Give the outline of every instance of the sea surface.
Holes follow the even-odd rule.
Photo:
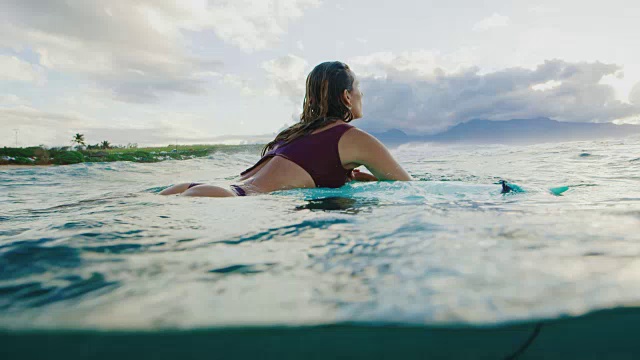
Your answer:
[[[421,327],[492,328],[578,317],[601,310],[635,308],[640,301],[640,138],[523,146],[407,144],[391,151],[416,180],[411,182],[351,183],[340,189],[298,190],[238,198],[195,198],[157,195],[167,185],[182,182],[203,182],[224,186],[236,182],[238,173],[260,158],[254,151],[216,152],[205,158],[147,164],[125,162],[43,167],[0,168],[0,328],[4,331],[111,331],[144,332],[259,327],[337,325]],[[519,186],[525,192],[501,194],[497,182],[503,179]],[[559,196],[548,189],[569,187]]]

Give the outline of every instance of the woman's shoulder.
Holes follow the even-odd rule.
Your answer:
[[[380,143],[378,139],[374,136],[364,130],[352,125],[346,124],[351,127],[346,131],[344,135],[350,140],[365,143],[372,143],[370,142]]]
[[[350,158],[354,159],[362,157],[365,153],[368,156],[386,151],[386,146],[374,136],[363,130],[357,127],[353,127],[344,133],[339,142],[339,150],[341,154],[344,154],[345,158]]]
[[[374,136],[364,130],[354,127],[344,133],[339,143],[339,152],[343,163],[361,164],[361,165],[373,162],[373,159],[385,159],[388,151],[385,145]]]

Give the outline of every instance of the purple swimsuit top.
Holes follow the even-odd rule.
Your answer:
[[[339,154],[338,143],[342,135],[354,126],[346,124],[340,124],[326,130],[316,133],[303,136],[269,151],[254,165],[240,174],[243,175],[251,171],[268,159],[276,156],[280,156],[293,162],[308,172],[317,187],[326,187],[335,188],[343,186],[348,180],[349,171],[343,168]]]

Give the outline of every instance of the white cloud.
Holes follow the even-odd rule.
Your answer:
[[[302,16],[305,9],[319,5],[319,0],[268,0],[256,2],[247,0],[193,0],[189,1],[157,0],[110,0],[79,1],[53,0],[44,2],[37,0],[6,0],[0,15],[0,46],[16,50],[31,49],[39,55],[41,65],[50,70],[84,75],[116,99],[132,102],[149,102],[171,93],[199,94],[209,90],[211,78],[201,75],[219,70],[222,65],[220,58],[192,56],[187,32],[213,31],[219,38],[247,51],[264,49],[276,43],[285,32],[289,22]],[[21,79],[28,78],[23,68]]]
[[[70,114],[44,112],[27,106],[18,106],[16,107],[0,107],[0,117],[3,129],[18,129],[19,133],[19,145],[53,144],[60,145],[67,145],[72,134],[70,129],[79,128],[83,128],[92,125],[90,120]],[[4,146],[12,146],[14,143],[13,135],[8,137],[8,132],[2,131],[4,135],[0,140],[2,141]]]
[[[424,79],[437,77],[443,74],[448,74],[458,72],[473,66],[475,58],[470,48],[464,48],[456,52],[449,54],[443,54],[438,51],[420,50],[400,52],[396,54],[391,52],[379,52],[364,56],[359,56],[349,59],[348,63],[358,76],[378,76],[385,77],[389,76],[397,78],[407,75],[411,78],[419,77]]]
[[[629,98],[630,102],[635,105],[640,106],[640,82],[638,82],[632,89],[630,93]]]
[[[208,142],[212,137],[203,136],[203,133],[191,127],[178,125],[183,119],[176,117],[170,123],[162,122],[155,124],[151,127],[140,126],[124,128],[108,127],[98,127],[87,129],[84,133],[89,143],[96,143],[104,140],[108,140],[114,144],[121,144],[136,143],[141,146],[151,146],[172,144],[179,143],[183,144],[188,143]]]
[[[231,74],[225,74],[222,81],[225,84],[237,89],[244,95],[254,95],[255,91],[251,85],[249,80],[243,78],[237,75]]]
[[[508,16],[504,16],[497,13],[495,13],[488,17],[483,19],[477,23],[473,27],[473,31],[478,32],[486,31],[494,28],[505,27],[510,24],[510,20]]]
[[[10,106],[25,105],[25,101],[19,97],[13,94],[0,94],[0,106]]]
[[[361,78],[362,88],[365,94],[364,103],[365,120],[361,126],[373,131],[380,131],[392,128],[429,133],[441,131],[458,123],[474,119],[505,120],[517,118],[548,117],[563,121],[604,122],[640,115],[640,106],[623,103],[615,99],[613,87],[600,83],[602,77],[619,72],[620,66],[600,63],[573,63],[560,60],[551,60],[539,65],[535,69],[511,68],[485,74],[481,74],[478,69],[473,67],[450,73],[436,71],[434,75],[424,76],[421,69],[407,67],[402,63],[388,63],[392,69],[382,74]],[[543,91],[533,89],[541,84],[545,84]],[[430,64],[429,68],[439,68]]]
[[[50,112],[26,106],[16,106],[12,107],[0,107],[0,119],[2,119],[2,127],[6,129],[19,129],[20,145],[31,145],[44,144],[50,146],[68,145],[72,135],[78,132],[85,134],[88,143],[96,143],[100,141],[107,140],[115,144],[125,144],[133,142],[143,145],[153,145],[173,143],[177,140],[182,143],[204,142],[215,138],[204,135],[198,125],[205,122],[204,117],[184,112],[169,112],[149,110],[144,117],[128,118],[110,118],[107,122],[103,119],[87,117],[70,111],[64,112]],[[14,142],[13,133],[3,131],[0,137],[0,146],[11,146]]]
[[[74,115],[61,113],[52,113],[44,112],[29,106],[18,106],[20,107],[4,108],[0,108],[0,112],[4,125],[11,126],[20,126],[24,125],[29,126],[35,125],[45,127],[50,129],[76,127],[84,127],[88,126],[93,122],[85,118]]]
[[[0,55],[0,77],[0,81],[17,81],[37,83],[43,81],[43,75],[41,70],[37,67],[14,56],[10,56]]]
[[[536,84],[531,86],[532,89],[536,91],[547,91],[555,88],[562,85],[562,81],[550,80],[549,81],[542,83]]]
[[[629,116],[631,117],[627,117],[614,120],[613,123],[618,125],[627,124],[636,125],[640,125],[640,116]]]
[[[556,14],[562,11],[559,8],[542,5],[536,5],[538,6],[533,6],[528,8],[528,11],[531,13],[542,15]]]
[[[295,55],[290,54],[279,58],[262,63],[263,70],[266,70],[268,79],[272,82],[272,87],[269,92],[274,95],[280,94],[285,96],[293,102],[296,106],[302,103],[305,91],[305,86],[308,64],[306,60]]]
[[[203,16],[201,26],[212,28],[218,36],[248,52],[264,49],[274,44],[286,31],[289,21],[302,17],[306,8],[316,7],[320,5],[320,0],[264,0],[260,1],[240,0],[229,1],[222,0],[220,1],[213,1],[211,7],[207,8]]]
[[[200,93],[205,91],[204,81],[194,74],[219,67],[220,62],[212,59],[199,59],[189,56],[181,44],[180,21],[189,15],[174,6],[174,23],[161,28],[162,20],[146,15],[153,9],[168,9],[167,2],[156,2],[154,7],[142,1],[129,2],[121,1],[68,2],[60,0],[54,0],[44,3],[34,0],[9,1],[8,10],[0,13],[0,45],[18,50],[30,48],[39,55],[41,65],[49,70],[78,74],[85,76],[104,89],[113,97],[124,101],[141,102],[154,100],[163,94],[173,92]],[[109,11],[95,11],[107,6]]]

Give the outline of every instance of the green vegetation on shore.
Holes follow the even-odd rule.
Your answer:
[[[233,153],[241,151],[254,152],[259,152],[263,145],[173,145],[162,147],[137,148],[136,145],[113,147],[106,141],[99,146],[94,146],[56,147],[48,148],[43,146],[19,148],[0,147],[0,165],[59,165],[74,164],[86,162],[103,162],[126,161],[147,163],[168,160],[181,160],[207,156],[216,152]]]

